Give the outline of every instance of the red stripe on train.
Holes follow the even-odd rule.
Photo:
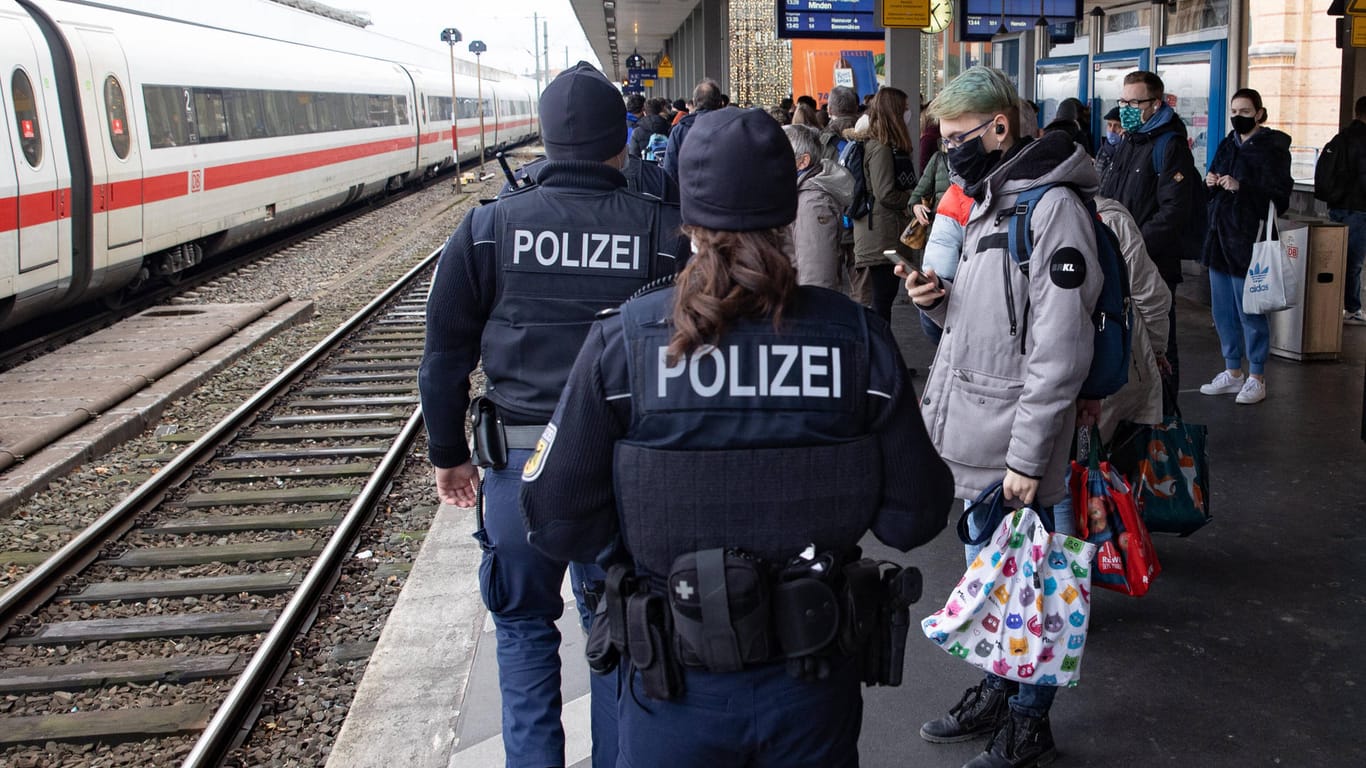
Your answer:
[[[416,137],[402,138],[307,152],[287,156],[235,163],[222,166],[206,168],[204,174],[204,189],[216,189],[312,169],[322,166],[345,162],[384,153],[407,150],[416,147]]]

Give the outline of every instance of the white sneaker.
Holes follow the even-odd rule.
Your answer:
[[[1240,404],[1254,404],[1263,401],[1267,395],[1267,390],[1263,381],[1251,376],[1247,376],[1246,381],[1243,385],[1236,398],[1236,402]]]
[[[1344,316],[1343,320],[1344,324],[1353,325],[1366,325],[1366,314],[1362,310],[1358,310],[1351,313],[1344,312]]]
[[[1241,393],[1244,388],[1246,377],[1241,375],[1234,377],[1226,370],[1221,372],[1209,383],[1201,386],[1200,393],[1207,395],[1217,395]]]

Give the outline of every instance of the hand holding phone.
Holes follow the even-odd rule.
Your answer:
[[[906,292],[913,302],[919,306],[931,306],[939,300],[946,294],[939,279],[932,268],[927,268],[923,272],[916,270],[906,270]]]
[[[894,249],[889,249],[882,252],[883,255],[891,264],[900,266],[908,273],[918,268],[909,258],[898,251]]]

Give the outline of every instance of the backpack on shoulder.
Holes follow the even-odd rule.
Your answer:
[[[1350,161],[1347,144],[1344,134],[1340,133],[1330,140],[1321,153],[1315,165],[1314,182],[1314,197],[1325,202],[1331,207],[1339,207],[1350,195],[1355,178],[1353,166]]]
[[[1132,351],[1133,313],[1129,275],[1117,235],[1099,218],[1093,200],[1084,200],[1095,233],[1098,261],[1103,275],[1103,286],[1092,317],[1094,332],[1094,352],[1089,371],[1079,393],[1080,399],[1097,400],[1115,394],[1127,383]],[[1008,250],[1017,267],[1029,277],[1029,261],[1033,251],[1032,216],[1039,200],[1054,186],[1072,187],[1065,184],[1045,184],[1022,192],[1017,199],[1008,229]]]
[[[846,220],[845,228],[852,229],[852,221],[861,219],[871,214],[873,199],[868,190],[864,170],[864,142],[859,140],[846,140],[840,151],[839,164],[849,172],[855,181],[851,201],[843,214]]]
[[[646,145],[642,153],[642,160],[658,163],[662,163],[664,159],[668,141],[668,134],[655,133],[650,136]]]

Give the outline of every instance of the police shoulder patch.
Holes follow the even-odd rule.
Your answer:
[[[1051,281],[1060,288],[1069,289],[1075,289],[1081,287],[1085,281],[1087,268],[1084,257],[1080,251],[1075,248],[1068,246],[1060,249],[1054,253],[1051,259],[1049,269],[1049,276]]]
[[[533,453],[524,465],[522,476],[523,481],[529,482],[538,479],[545,465],[545,461],[548,456],[553,445],[557,430],[556,425],[552,423],[546,426],[539,440]]]

